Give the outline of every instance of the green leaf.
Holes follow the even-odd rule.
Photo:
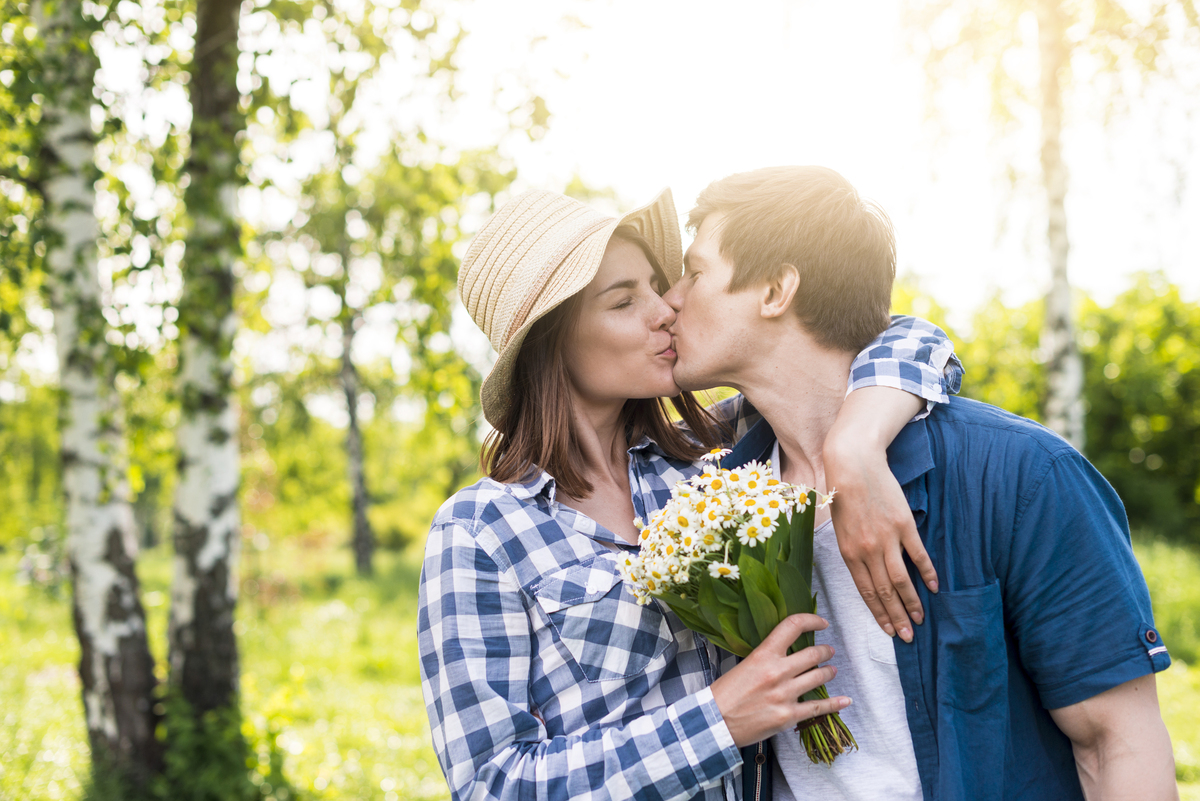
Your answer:
[[[747,655],[754,649],[742,635],[738,622],[738,614],[731,612],[724,612],[719,615],[720,626],[725,642],[721,646],[732,653],[742,656]]]
[[[718,616],[722,610],[712,586],[713,582],[710,575],[708,581],[701,579],[699,587],[698,611],[711,626],[713,630],[720,630],[720,624]]]
[[[743,559],[739,566],[745,586],[751,587],[766,596],[777,609],[781,620],[786,610],[784,599],[777,582],[768,565],[756,561],[752,559]]]
[[[788,560],[800,573],[811,586],[811,581],[813,562],[813,547],[815,512],[815,492],[809,491],[809,502],[804,512],[793,512],[790,529],[791,547]]]
[[[712,579],[711,585],[719,602],[725,607],[732,611],[736,612],[739,605],[739,595],[733,583],[724,579]]]
[[[746,588],[746,597],[760,640],[764,640],[778,624],[780,620],[775,606],[767,595],[753,588]]]
[[[680,619],[688,628],[706,636],[715,633],[716,629],[709,626],[707,621],[700,615],[698,607],[693,603],[676,598],[663,597],[661,599]]]
[[[814,610],[809,586],[800,573],[793,565],[787,562],[779,562],[776,566],[779,578],[779,586],[784,598],[788,615],[802,613],[813,613]]]
[[[745,596],[739,599],[738,622],[738,630],[744,639],[752,648],[757,647],[761,643],[762,639],[758,633],[757,626],[748,601]]]
[[[765,580],[766,572],[761,561],[754,556],[750,549],[745,549],[739,559],[738,564],[743,590],[754,589],[765,594],[766,590]]]
[[[764,563],[769,565],[779,560],[781,551],[782,543],[789,539],[786,525],[781,525],[776,530],[766,541],[766,546]],[[786,524],[786,518],[783,522]]]

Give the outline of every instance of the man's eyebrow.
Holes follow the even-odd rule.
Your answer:
[[[690,247],[684,255],[684,263],[685,269],[694,266],[704,266],[707,262],[703,255],[699,253],[693,253]]]

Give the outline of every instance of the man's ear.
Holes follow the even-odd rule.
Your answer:
[[[800,278],[798,270],[794,265],[785,263],[780,268],[775,277],[769,280],[764,287],[760,307],[760,314],[765,318],[776,318],[782,316],[789,308],[799,288]]]

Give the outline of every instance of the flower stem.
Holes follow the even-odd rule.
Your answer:
[[[813,764],[832,764],[835,759],[844,752],[858,749],[857,742],[839,714],[835,712],[800,722],[795,729],[799,732],[800,741]],[[826,688],[822,686],[806,694],[803,700],[811,700],[829,698]]]

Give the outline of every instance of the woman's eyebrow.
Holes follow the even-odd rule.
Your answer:
[[[617,289],[632,289],[637,287],[638,283],[637,279],[624,279],[614,283],[598,293],[597,292],[597,297]]]

